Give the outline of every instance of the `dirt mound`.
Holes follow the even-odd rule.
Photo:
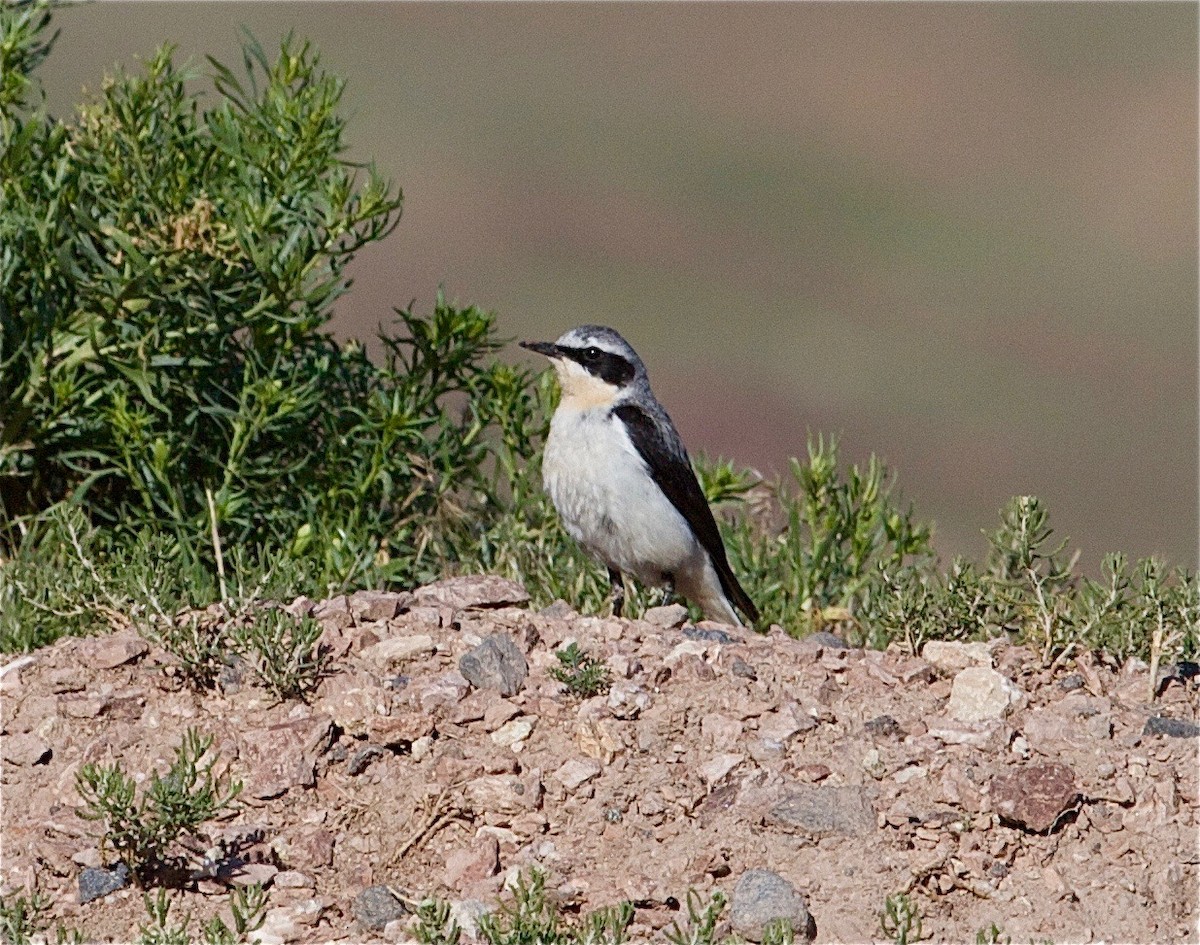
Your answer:
[[[453,900],[463,916],[495,901],[507,878],[536,864],[548,873],[547,887],[565,908],[584,911],[628,899],[637,904],[632,940],[651,938],[677,918],[689,890],[732,892],[748,870],[773,870],[803,894],[821,942],[880,940],[878,914],[888,893],[908,890],[920,907],[927,939],[962,942],[995,922],[1017,941],[1195,941],[1197,933],[1197,683],[1185,667],[1166,678],[1153,705],[1145,666],[1132,663],[1118,672],[1085,658],[1050,672],[1021,646],[941,644],[919,656],[847,648],[828,634],[796,642],[777,629],[762,636],[712,624],[684,625],[680,608],[658,608],[636,621],[579,616],[561,602],[538,614],[525,609],[521,588],[496,578],[465,578],[402,594],[374,592],[289,606],[322,620],[332,668],[308,703],[273,704],[266,693],[232,671],[219,691],[197,693],[183,685],[170,657],[132,634],[68,640],[8,663],[2,674],[3,889],[37,887],[54,900],[52,916],[99,939],[130,940],[146,918],[140,894],[128,887],[80,905],[79,876],[84,867],[102,867],[97,824],[76,817],[75,773],[83,763],[119,761],[131,775],[165,771],[187,727],[213,734],[220,764],[245,784],[235,812],[207,826],[206,855],[218,865],[182,896],[196,919],[227,912],[230,883],[266,882],[270,894],[265,941],[405,940],[403,919],[374,932],[361,925],[364,890],[383,884],[418,898],[431,893]],[[572,640],[608,666],[611,688],[580,700],[552,675],[557,651]]]

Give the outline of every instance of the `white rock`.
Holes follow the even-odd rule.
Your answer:
[[[489,736],[494,744],[503,747],[510,747],[515,751],[520,751],[523,746],[521,743],[530,735],[535,725],[535,719],[531,717],[520,717],[509,721],[494,732]]]
[[[699,772],[703,780],[711,786],[719,782],[744,760],[745,755],[729,753],[727,754],[718,754],[699,767]]]
[[[987,644],[982,642],[963,643],[959,642],[934,640],[926,643],[921,652],[921,657],[941,670],[948,673],[955,673],[972,666],[981,666],[990,668],[993,664],[991,650]]]
[[[1024,692],[1011,681],[997,671],[985,666],[974,666],[962,670],[954,678],[946,711],[950,717],[962,722],[978,722],[1003,719],[1012,708],[1025,698]]]
[[[431,636],[424,634],[392,637],[383,640],[363,650],[361,655],[364,660],[385,668],[395,664],[435,650],[435,642]]]
[[[573,758],[565,762],[551,777],[560,782],[567,791],[572,791],[601,773],[602,767],[597,760],[589,758],[585,759]]]

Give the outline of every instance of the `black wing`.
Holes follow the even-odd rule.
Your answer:
[[[612,411],[623,421],[633,444],[646,463],[654,481],[688,523],[711,558],[722,588],[728,599],[753,621],[759,620],[759,612],[731,570],[715,519],[692,468],[688,457],[669,421],[661,422],[640,405],[633,403],[623,403]]]

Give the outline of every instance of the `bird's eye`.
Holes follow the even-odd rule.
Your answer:
[[[599,359],[601,355],[601,351],[596,347],[592,346],[585,349],[584,356],[590,361],[594,361]]]

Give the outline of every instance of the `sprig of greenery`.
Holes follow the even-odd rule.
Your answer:
[[[230,806],[241,791],[242,784],[225,774],[214,776],[215,757],[200,765],[212,744],[212,736],[202,736],[196,729],[187,729],[175,753],[175,758],[165,777],[152,773],[147,787],[138,795],[135,777],[127,775],[119,761],[109,765],[84,764],[76,774],[76,788],[85,805],[77,813],[84,819],[104,822],[103,846],[113,850],[141,885],[153,884],[172,861],[171,852],[180,835],[195,835],[202,825]]]
[[[554,652],[560,666],[550,668],[550,673],[555,679],[564,684],[571,693],[579,698],[584,699],[607,691],[611,683],[609,670],[604,663],[587,654],[579,647],[577,642],[572,641],[569,645]]]

